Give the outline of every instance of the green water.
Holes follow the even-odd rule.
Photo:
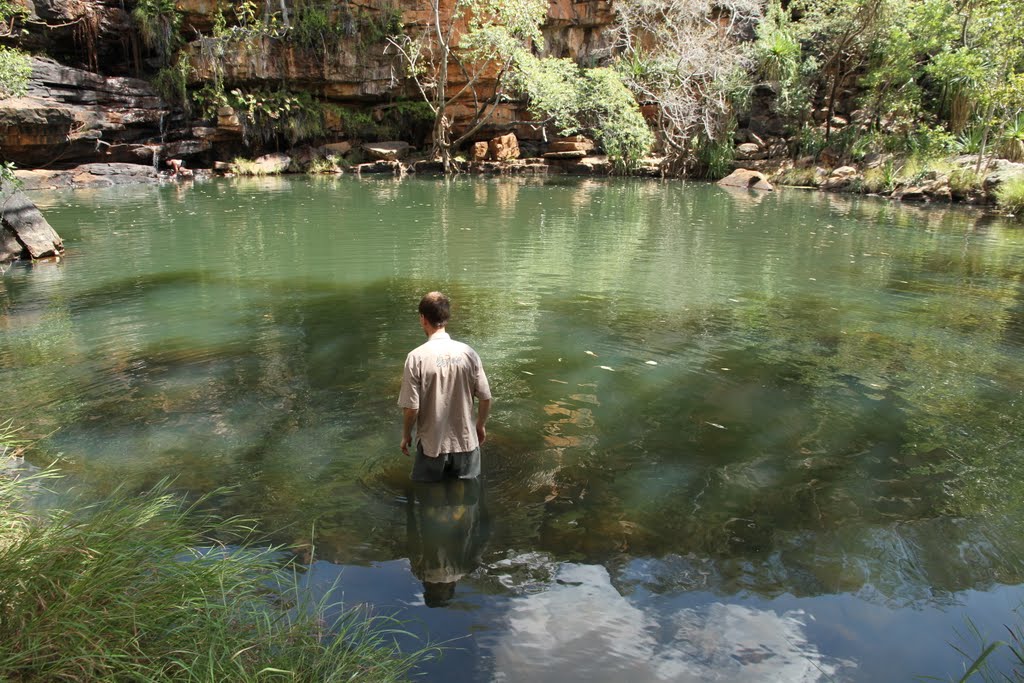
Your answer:
[[[79,491],[96,496],[120,485],[139,490],[169,476],[186,493],[233,487],[215,498],[221,512],[255,517],[276,541],[306,548],[313,591],[339,575],[350,599],[397,611],[435,638],[462,637],[456,650],[426,671],[451,680],[908,680],[916,674],[953,675],[960,660],[948,644],[970,617],[996,636],[1024,595],[1024,543],[1019,524],[1024,488],[1020,434],[1024,420],[1024,229],[971,211],[931,209],[799,191],[752,195],[694,183],[564,180],[264,179],[38,194],[34,197],[69,248],[61,262],[12,266],[0,279],[0,420],[12,419],[39,440],[27,457],[37,467],[58,459]],[[446,290],[454,301],[451,335],[474,346],[483,358],[496,399],[478,489],[411,491],[396,402],[404,354],[423,340],[414,307],[423,291]],[[449,572],[448,591],[425,607],[421,578]]]

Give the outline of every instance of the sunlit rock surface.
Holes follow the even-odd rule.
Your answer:
[[[58,255],[63,252],[63,244],[61,239],[46,220],[36,206],[19,190],[5,186],[0,191],[0,263],[15,260],[19,258],[30,258],[34,259]]]

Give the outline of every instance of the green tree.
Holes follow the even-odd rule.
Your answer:
[[[855,75],[867,65],[891,20],[888,0],[801,0],[796,5],[796,11],[802,14],[801,37],[811,47],[820,66],[820,77],[826,110],[825,129],[825,142],[831,138],[832,122],[839,94],[852,83]]]
[[[0,99],[24,95],[27,91],[32,70],[30,60],[25,53],[17,49],[0,45]],[[0,0],[0,38],[9,38],[15,34],[17,20],[25,14],[25,10],[19,5],[14,4],[9,0]],[[14,164],[9,162],[0,162],[0,184],[17,183],[14,173]]]
[[[23,52],[15,48],[0,46],[0,99],[21,96],[27,91],[28,83],[31,73],[31,66],[28,56]],[[17,21],[26,14],[25,9],[9,0],[0,0],[0,38],[10,38],[17,34]]]
[[[527,96],[531,113],[544,124],[551,123],[562,136],[587,131],[604,150],[618,170],[627,171],[636,167],[643,156],[650,151],[654,138],[640,110],[635,98],[617,71],[607,67],[584,69],[569,59],[542,59],[525,53],[518,61],[519,68],[515,81],[517,87]]]
[[[390,49],[395,49],[407,68],[407,73],[436,117],[432,133],[433,152],[442,162],[447,173],[450,169],[453,152],[492,119],[497,105],[509,96],[510,75],[518,68],[517,58],[533,47],[541,47],[543,43],[540,27],[547,13],[547,3],[542,0],[456,0],[450,5],[439,0],[430,0],[429,21],[416,35],[397,35],[389,38]],[[463,103],[470,109],[469,120],[462,133],[453,139],[453,109]]]
[[[687,162],[700,147],[709,143],[728,143],[734,122],[734,94],[746,87],[746,73],[751,64],[750,51],[739,45],[740,36],[762,14],[759,0],[727,0],[713,3],[709,0],[624,0],[616,5],[616,23],[613,30],[617,53],[617,67],[628,85],[642,102],[654,104],[658,111],[656,127],[660,143],[671,162]]]
[[[812,90],[809,75],[817,72],[817,64],[812,60],[806,61],[803,54],[797,26],[778,0],[771,0],[765,10],[764,17],[757,27],[757,38],[753,46],[753,67],[755,76],[772,84],[777,91],[776,108],[780,115],[794,122],[790,127],[797,131],[807,118],[812,100]]]

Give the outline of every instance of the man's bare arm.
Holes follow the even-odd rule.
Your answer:
[[[486,439],[486,424],[491,408],[491,399],[479,400],[478,412],[476,424],[476,431],[480,445],[484,443]]]
[[[401,449],[404,455],[409,456],[409,447],[412,442],[412,429],[416,422],[418,411],[417,409],[403,408],[403,428],[401,444]]]

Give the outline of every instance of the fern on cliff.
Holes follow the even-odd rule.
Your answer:
[[[23,95],[27,90],[32,69],[28,56],[24,53],[16,49],[0,46],[0,99]]]
[[[174,0],[139,0],[131,15],[136,24],[144,44],[158,55],[162,63],[169,63],[172,55],[181,41],[179,30],[181,19]]]

